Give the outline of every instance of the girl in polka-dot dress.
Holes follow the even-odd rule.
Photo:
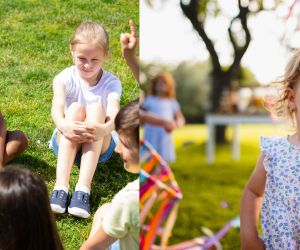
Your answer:
[[[297,51],[292,57],[286,67],[283,77],[276,82],[279,87],[278,96],[269,103],[270,110],[276,115],[286,120],[291,120],[296,132],[292,135],[281,137],[262,137],[260,143],[261,153],[258,159],[257,164],[244,191],[241,204],[241,245],[243,250],[251,249],[256,250],[264,249],[271,250],[292,250],[300,249],[300,83],[300,51]],[[262,237],[259,237],[257,227],[259,219],[259,213],[261,215]]]

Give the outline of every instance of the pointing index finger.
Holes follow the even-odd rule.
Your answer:
[[[132,20],[129,21],[129,22],[131,33],[132,36],[136,37],[137,36],[137,32],[134,24]]]

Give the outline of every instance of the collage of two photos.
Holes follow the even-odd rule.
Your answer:
[[[299,1],[206,1],[192,0],[188,1],[140,1],[140,33],[141,85],[144,95],[141,107],[144,112],[151,112],[167,120],[161,123],[160,127],[145,123],[142,130],[144,140],[140,149],[141,172],[140,177],[140,216],[141,222],[140,249],[300,249],[299,228],[299,128],[299,50]]]
[[[137,52],[137,41],[133,41],[139,28],[139,1],[63,1],[17,0],[0,2],[0,79],[1,98],[0,106],[0,250],[106,249],[139,249],[139,126],[139,86],[131,69],[132,55]]]
[[[300,249],[300,136],[299,127],[300,92],[298,85],[300,78],[300,0],[268,1],[183,0],[81,1],[4,0],[0,4],[0,250],[77,249],[143,250],[266,249]]]

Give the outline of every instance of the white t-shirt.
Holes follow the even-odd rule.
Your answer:
[[[56,75],[54,80],[60,82],[65,85],[66,91],[66,109],[74,102],[78,102],[85,107],[90,104],[95,103],[101,102],[103,107],[106,112],[107,106],[107,102],[109,98],[113,98],[119,100],[121,96],[122,91],[122,87],[120,81],[117,77],[110,73],[102,69],[103,73],[101,78],[98,83],[94,86],[89,86],[81,79],[75,66],[72,66],[65,69],[57,75]]]
[[[103,229],[109,236],[120,239],[120,246],[121,250],[138,250],[139,248],[139,188],[139,179],[135,180],[135,181],[128,183],[126,187],[119,191],[114,197],[112,201],[108,210],[103,219]]]

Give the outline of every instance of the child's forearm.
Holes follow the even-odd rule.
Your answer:
[[[183,114],[181,113],[183,112],[178,112],[176,115],[176,119],[175,119],[177,127],[182,127],[184,126],[186,121],[185,122],[185,118]]]
[[[140,120],[141,124],[148,123],[152,125],[160,126],[164,126],[166,122],[166,120],[152,113],[141,110],[140,111]]]
[[[58,130],[63,131],[64,126],[66,122],[65,119],[64,114],[61,110],[61,108],[56,107],[52,107],[51,116],[52,114],[52,119],[58,129]]]
[[[241,246],[243,250],[258,249],[262,249],[263,244],[260,238],[259,239],[257,228],[260,210],[262,201],[262,197],[258,196],[246,188],[244,191],[241,204],[241,213],[240,211],[241,227],[240,233],[241,239]]]
[[[127,56],[125,57],[124,55],[125,60],[127,64],[130,68],[134,76],[138,83],[140,83],[139,76],[139,63],[137,58],[133,55],[132,56],[130,55],[131,56]]]
[[[106,120],[104,126],[105,126],[106,134],[108,134],[112,132],[115,128],[115,119],[120,109],[120,106],[119,101],[113,100],[111,101],[110,101],[108,105],[107,110]]]
[[[105,124],[99,124],[100,126],[102,125],[102,127],[104,130],[103,129],[104,133],[103,136],[105,136],[109,134],[113,131],[115,127],[114,124],[114,120],[113,120],[109,118],[110,120],[104,123]]]
[[[146,124],[144,123],[150,124],[156,126],[161,126],[169,133],[173,131],[176,126],[176,123],[173,121],[169,121],[162,118],[150,112],[140,110],[140,124]]]
[[[3,164],[5,148],[6,137],[7,133],[7,129],[6,124],[3,117],[1,113],[0,114],[0,169],[3,168]]]

